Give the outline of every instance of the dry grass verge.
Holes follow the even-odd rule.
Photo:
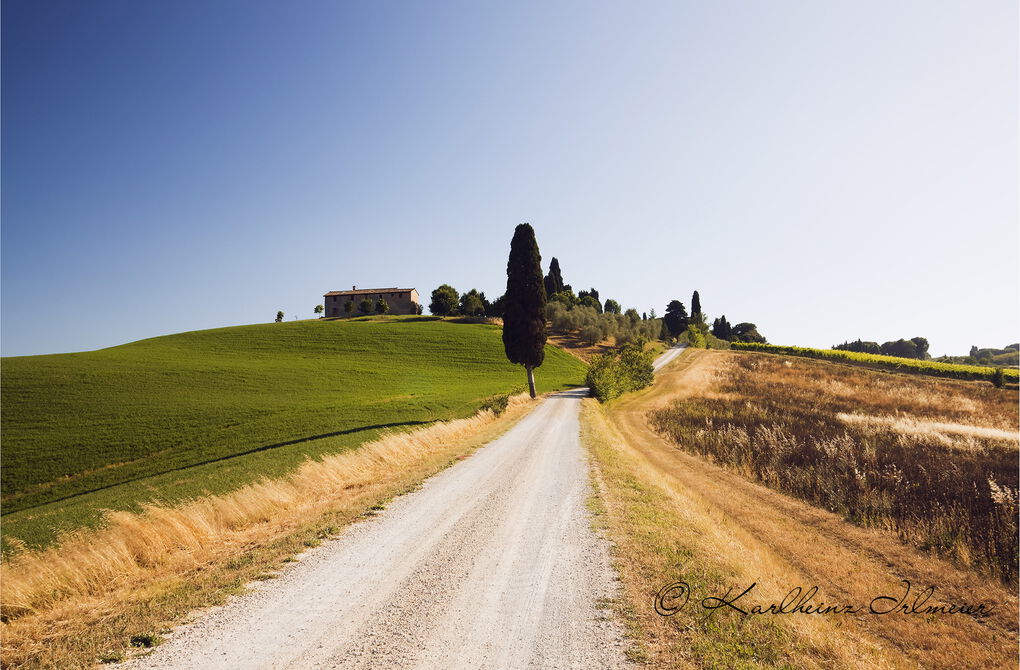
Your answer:
[[[289,476],[248,485],[228,494],[206,497],[173,507],[148,506],[143,514],[111,513],[103,530],[71,534],[49,550],[17,554],[2,566],[3,667],[46,668],[91,667],[101,660],[118,660],[133,640],[152,640],[195,608],[218,603],[254,579],[267,578],[291,557],[392,497],[416,486],[423,480],[506,430],[534,405],[526,396],[515,396],[500,417],[486,410],[470,418],[435,424],[412,432],[387,435],[358,449],[306,463]]]
[[[775,576],[750,575],[741,562],[744,550],[726,526],[721,526],[711,508],[683,488],[681,483],[653,466],[632,449],[595,401],[588,400],[583,411],[583,437],[597,464],[597,483],[607,529],[614,543],[613,559],[625,587],[619,609],[635,646],[633,659],[656,668],[862,668],[910,666],[892,663],[876,644],[855,644],[851,647],[831,622],[821,618],[743,617],[723,612],[708,617],[697,601],[710,595],[722,595],[736,583],[759,583],[758,591],[780,601],[783,581]],[[690,600],[681,612],[667,618],[655,613],[654,600],[661,587],[682,580],[690,589]]]

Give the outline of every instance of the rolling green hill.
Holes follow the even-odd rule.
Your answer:
[[[489,397],[521,388],[525,381],[523,369],[505,360],[499,326],[458,323],[426,317],[387,317],[336,321],[309,321],[245,326],[176,334],[85,353],[5,358],[2,367],[3,530],[5,541],[14,536],[36,547],[50,542],[58,530],[97,523],[100,509],[137,509],[139,502],[155,500],[170,502],[196,495],[222,492],[258,478],[282,474],[308,457],[350,448],[375,437],[383,428],[401,429],[427,422],[470,415]],[[535,374],[541,392],[583,384],[584,364],[560,350],[548,346],[544,363]]]

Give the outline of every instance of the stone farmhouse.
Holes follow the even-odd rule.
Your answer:
[[[352,286],[352,290],[338,291],[331,291],[324,294],[325,317],[342,317],[363,315],[358,309],[360,302],[367,298],[374,304],[380,299],[385,299],[389,306],[389,313],[398,315],[417,314],[421,313],[421,306],[418,291],[414,288],[384,288],[362,289]],[[349,302],[353,304],[352,310],[348,312],[345,305]]]

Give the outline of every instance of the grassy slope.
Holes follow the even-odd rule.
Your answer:
[[[310,456],[347,449],[375,437],[381,428],[470,415],[486,398],[521,386],[524,372],[505,360],[499,327],[410,317],[377,320],[315,321],[256,325],[192,332],[140,341],[94,352],[3,359],[2,383],[4,532],[37,547],[52,540],[57,530],[97,523],[100,509],[134,509],[144,500],[173,501],[208,492],[222,492],[262,476],[278,476]],[[536,376],[541,392],[583,383],[583,364],[551,346]]]

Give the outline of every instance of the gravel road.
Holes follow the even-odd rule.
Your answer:
[[[667,350],[654,361],[653,366],[653,370],[657,372],[671,362],[685,350],[688,345],[678,345]]]
[[[542,668],[628,668],[622,628],[600,604],[600,599],[615,597],[615,575],[609,563],[607,542],[593,532],[585,503],[590,493],[587,456],[579,442],[579,406],[586,389],[552,395],[507,433],[468,458],[427,481],[419,490],[394,500],[379,516],[352,525],[339,537],[303,554],[276,579],[258,583],[248,592],[178,628],[151,655],[131,661],[124,667],[178,670],[298,668]]]

